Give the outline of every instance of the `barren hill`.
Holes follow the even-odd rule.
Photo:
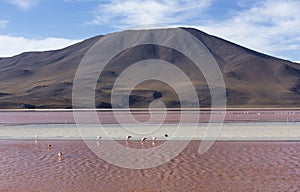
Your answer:
[[[226,86],[227,96],[227,103],[229,107],[295,107],[300,106],[300,64],[265,55],[227,41],[192,28],[183,28],[187,31],[203,42],[215,58],[223,74]],[[72,108],[72,86],[76,70],[84,55],[102,36],[98,36],[59,50],[40,52],[33,52],[25,53],[9,58],[0,58],[0,108]],[[123,52],[113,59],[99,78],[96,91],[96,107],[101,108],[110,108],[110,92],[115,80],[126,66],[141,60],[148,59],[161,59],[173,63],[177,66],[185,71],[193,81],[198,93],[200,106],[210,107],[210,95],[203,75],[193,68],[189,63],[190,61],[182,56],[179,52],[155,45],[143,45],[134,47]],[[153,100],[158,99],[162,100],[167,107],[180,107],[180,103],[176,94],[170,86],[158,81],[148,81],[138,85],[131,94],[129,102],[132,107],[147,107]]]

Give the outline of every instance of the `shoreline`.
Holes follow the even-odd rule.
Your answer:
[[[143,137],[151,138],[155,137],[159,140],[209,140],[228,141],[232,140],[237,141],[264,141],[273,140],[278,141],[293,140],[297,141],[300,140],[300,122],[242,122],[238,123],[234,123],[212,124],[207,123],[191,124],[181,124],[179,129],[178,124],[121,124],[106,124],[102,125],[96,124],[33,124],[4,126],[0,126],[0,139],[22,139],[45,140],[49,139],[54,140],[95,140],[99,136],[103,140],[124,140],[128,135],[132,135],[132,140],[139,140]],[[169,134],[169,138],[165,138],[165,134]]]
[[[126,142],[124,138],[124,140],[104,140],[106,139],[98,140],[93,140],[73,139],[26,139],[1,139],[0,137],[0,143],[8,141],[9,143],[14,142],[27,142],[31,143],[38,142],[51,142],[49,141],[57,142],[61,142],[65,143],[70,142],[70,143],[75,142],[100,142],[98,143],[105,142],[118,142],[118,143],[122,142]],[[255,142],[264,143],[296,143],[300,142],[300,138],[299,140],[214,140],[216,141],[210,140],[201,140],[197,139],[193,140],[183,140],[185,139],[179,140],[174,139],[172,140],[168,140],[169,143],[170,142],[187,142],[185,141],[194,142],[219,142],[242,143],[251,143]],[[134,142],[140,143],[140,140],[134,140],[134,139],[128,142],[136,143]],[[167,140],[156,140],[156,142],[166,142]],[[149,140],[148,140],[144,142],[146,143],[150,143],[153,141]]]
[[[150,110],[157,111],[215,111],[221,110],[232,111],[252,111],[250,110],[259,111],[280,111],[287,110],[296,111],[300,111],[300,107],[239,107],[241,108],[237,107],[215,108],[206,108],[202,107],[204,108],[166,108],[168,109],[162,108],[153,108]],[[115,109],[109,108],[88,108],[68,109],[50,108],[22,109],[6,109],[2,108],[4,109],[0,109],[0,112],[5,112],[9,111],[13,112],[24,111],[71,111],[101,111],[105,112],[106,111],[137,111],[148,112],[150,108],[113,108]]]

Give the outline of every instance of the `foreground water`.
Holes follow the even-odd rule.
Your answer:
[[[138,170],[120,168],[105,162],[90,151],[83,141],[63,141],[45,140],[41,141],[27,140],[1,140],[0,145],[0,191],[72,191],[77,192],[86,191],[117,192],[142,191],[238,191],[300,191],[300,161],[299,157],[300,151],[300,142],[231,142],[227,141],[216,142],[210,150],[201,156],[198,152],[199,141],[192,141],[185,150],[172,160],[162,165],[150,169]],[[137,141],[130,141],[131,147],[141,148],[141,143]],[[57,157],[57,151],[62,151],[64,155],[60,161]],[[145,146],[151,148],[151,141],[146,141]],[[48,144],[52,145],[51,149],[46,148]],[[100,141],[99,148],[102,142],[110,141]],[[119,142],[125,145],[124,141]]]
[[[129,124],[121,126],[117,124],[104,124],[102,128],[94,124],[82,124],[78,127],[74,124],[30,124],[0,125],[0,191],[72,191],[76,192],[87,191],[119,191],[123,192],[140,191],[256,191],[300,191],[300,122],[237,122],[235,123],[224,123],[219,131],[219,124],[211,124],[209,128],[217,137],[217,142],[204,154],[198,153],[200,143],[203,138],[208,140],[211,138],[205,136],[208,124],[201,122],[193,133],[194,124],[185,123],[180,126],[184,131],[178,136],[172,137],[178,128],[178,124]],[[180,154],[173,159],[161,165],[151,168],[139,170],[120,168],[105,161],[93,153],[82,139],[86,139],[95,147],[100,149],[110,143],[109,139],[117,139],[119,144],[136,149],[156,147],[168,140],[176,147],[192,135],[193,140]],[[143,137],[152,138],[154,135],[158,139],[154,146],[151,140],[146,140],[143,146],[139,140]],[[166,155],[151,156],[155,162],[166,159]],[[136,162],[136,157],[128,156],[126,158],[116,157],[128,162]],[[115,152],[108,149],[103,151],[109,155],[116,156]],[[131,135],[132,139],[126,144],[125,140],[126,135]],[[63,152],[63,158],[59,160],[57,155],[59,151]],[[103,137],[96,141],[97,136]],[[165,134],[169,135],[168,139]]]

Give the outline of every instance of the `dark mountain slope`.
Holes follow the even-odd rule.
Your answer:
[[[183,28],[202,41],[206,45],[217,61],[222,71],[226,85],[227,92],[228,106],[233,107],[295,107],[300,106],[300,66],[299,64],[262,54],[214,36],[209,35],[198,30],[190,28]],[[72,86],[75,73],[80,62],[87,50],[95,44],[102,36],[98,36],[84,41],[63,49],[53,51],[25,53],[9,58],[0,58],[0,108],[72,108]],[[178,52],[163,47],[151,45],[133,47],[121,53],[110,62],[105,69],[98,81],[96,93],[96,99],[97,107],[104,108],[110,107],[110,92],[115,80],[126,67],[135,62],[147,59],[161,59],[173,63],[188,74],[197,89],[200,105],[206,107],[210,107],[210,97],[206,82],[200,71],[196,69],[188,59]],[[158,81],[149,81],[144,83],[139,84],[132,93],[129,103],[133,107],[147,107],[153,100],[158,99],[164,101],[167,107],[180,107],[180,103],[176,94],[170,86]]]

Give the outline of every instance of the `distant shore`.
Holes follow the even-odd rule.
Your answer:
[[[156,111],[165,111],[163,110],[170,111],[211,111],[215,110],[216,111],[220,110],[235,111],[283,111],[287,110],[294,111],[300,111],[300,107],[236,107],[216,108],[211,108],[203,107],[201,108],[166,108],[168,109],[162,108],[151,108],[151,110]],[[4,109],[0,109],[0,112],[4,112],[31,111],[82,111],[130,111],[147,111],[150,109],[148,108],[129,108],[131,109],[125,108],[113,108],[115,109],[107,108],[92,108],[90,109],[86,108],[68,109],[52,108],[54,109],[49,108],[23,109],[6,109],[2,108]]]

